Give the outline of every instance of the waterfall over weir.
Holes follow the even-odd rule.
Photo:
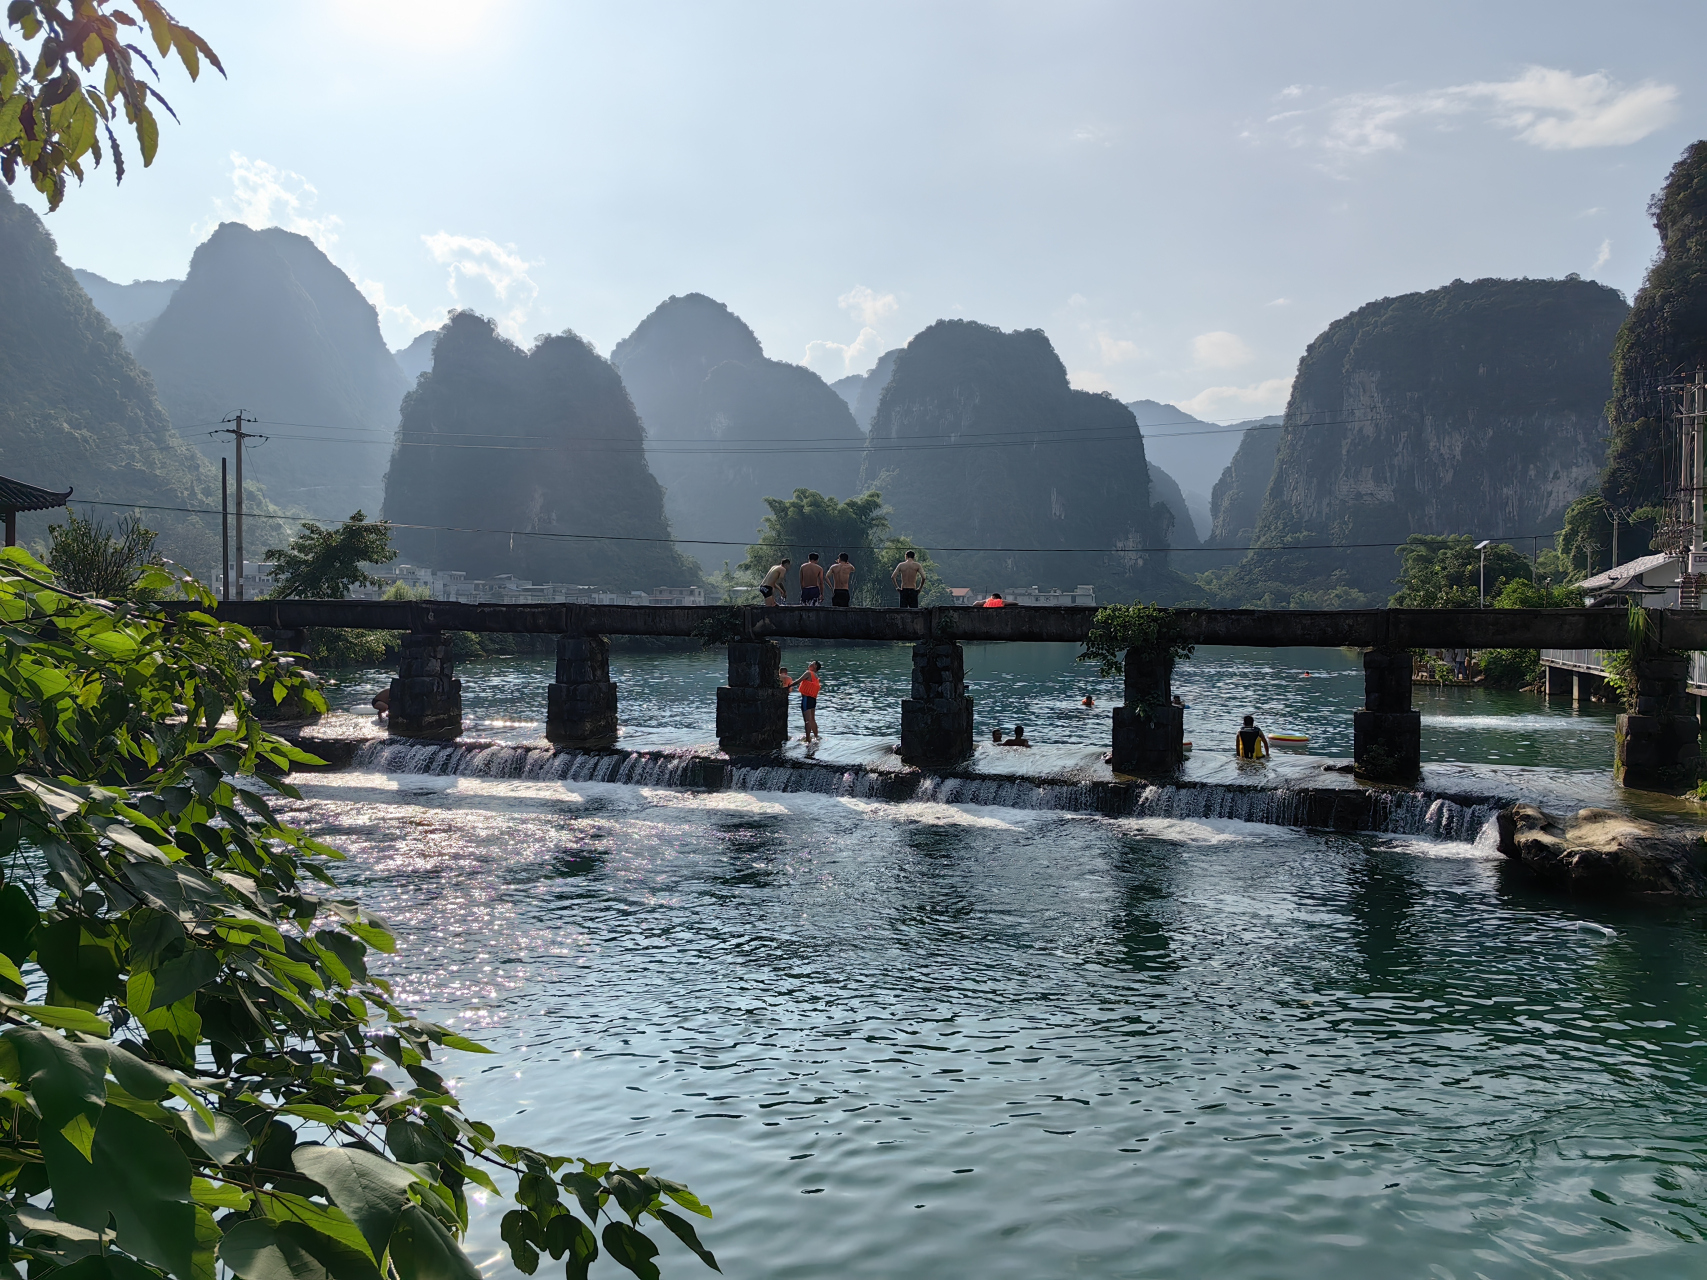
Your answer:
[[[1375,831],[1472,842],[1504,802],[1494,797],[1444,796],[1424,792],[1345,787],[1266,788],[1193,783],[1163,784],[1117,781],[1065,781],[854,768],[814,762],[757,763],[688,752],[573,751],[541,746],[462,742],[447,743],[381,739],[363,744],[352,756],[350,767],[372,772],[554,782],[586,782],[687,789],[820,794],[897,802],[924,802],[1102,814],[1106,816],[1236,820],[1270,825]]]

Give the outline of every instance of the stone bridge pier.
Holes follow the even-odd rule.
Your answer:
[[[1356,776],[1373,781],[1413,783],[1420,775],[1420,712],[1412,709],[1412,658],[1407,648],[1373,648],[1363,654],[1366,690],[1364,707],[1354,712],[1354,760]]]
[[[1622,786],[1648,790],[1680,792],[1696,785],[1700,763],[1700,723],[1687,688],[1688,655],[1648,649],[1631,651],[1637,693],[1634,710],[1616,717],[1614,776]]]
[[[966,695],[963,648],[957,641],[939,639],[918,643],[913,646],[912,696],[901,703],[901,756],[905,763],[924,766],[946,766],[960,763],[974,752],[973,699]]]
[[[448,741],[461,735],[462,727],[461,682],[453,677],[453,662],[450,639],[444,632],[409,632],[402,636],[399,674],[390,687],[389,732],[394,736]]]
[[[728,647],[728,684],[717,689],[716,727],[720,748],[728,755],[775,751],[788,741],[789,692],[779,687],[780,647],[772,640],[732,642]]]
[[[613,745],[618,735],[618,688],[610,678],[610,640],[604,635],[563,635],[558,638],[556,680],[547,687],[547,709],[546,738],[558,745],[577,748],[601,748]]]
[[[1112,768],[1119,773],[1147,776],[1171,774],[1180,768],[1184,759],[1183,708],[1172,703],[1171,678],[1174,662],[1172,656],[1128,649],[1124,662],[1125,687],[1124,705],[1112,710]]]

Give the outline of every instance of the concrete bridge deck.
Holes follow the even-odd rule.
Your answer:
[[[1331,611],[1183,609],[1173,611],[1183,640],[1194,644],[1270,647],[1624,649],[1630,644],[1627,614],[1621,609],[1500,610],[1496,609],[1386,609]],[[462,631],[570,635],[692,636],[731,612],[719,606],[532,604],[507,605],[425,601],[270,600],[220,603],[215,615],[223,621],[281,630],[326,627],[422,632]],[[911,642],[1083,642],[1098,610],[1089,607],[925,608],[741,607],[745,639],[761,640],[785,637]],[[1707,650],[1707,611],[1649,610],[1649,639],[1659,649]]]

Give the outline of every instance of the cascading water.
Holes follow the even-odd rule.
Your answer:
[[[732,767],[719,758],[691,753],[586,752],[537,746],[484,743],[424,743],[391,740],[368,743],[356,753],[352,767],[375,772],[538,781],[589,782],[654,787],[812,794],[893,801],[1095,813],[1113,816],[1235,820],[1270,825],[1375,831],[1473,843],[1499,807],[1496,801],[1459,800],[1418,791],[1393,792],[1346,788],[1273,788],[1163,784],[1141,785],[1091,781],[1059,783],[1022,779],[871,770],[808,762]]]

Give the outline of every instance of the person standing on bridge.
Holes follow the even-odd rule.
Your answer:
[[[851,564],[848,553],[840,553],[837,561],[828,568],[827,573],[832,591],[831,600],[832,607],[845,608],[851,604],[850,586],[855,567]]]
[[[803,606],[819,606],[822,602],[822,590],[825,577],[824,567],[820,563],[819,553],[812,552],[799,572],[800,594],[800,601]]]
[[[915,551],[908,550],[892,572],[892,581],[898,589],[900,608],[919,608],[920,588],[924,578],[924,568],[917,560]]]
[[[779,563],[772,566],[760,584],[759,590],[766,606],[777,606],[780,600],[787,600],[786,575],[792,561],[785,557]]]

